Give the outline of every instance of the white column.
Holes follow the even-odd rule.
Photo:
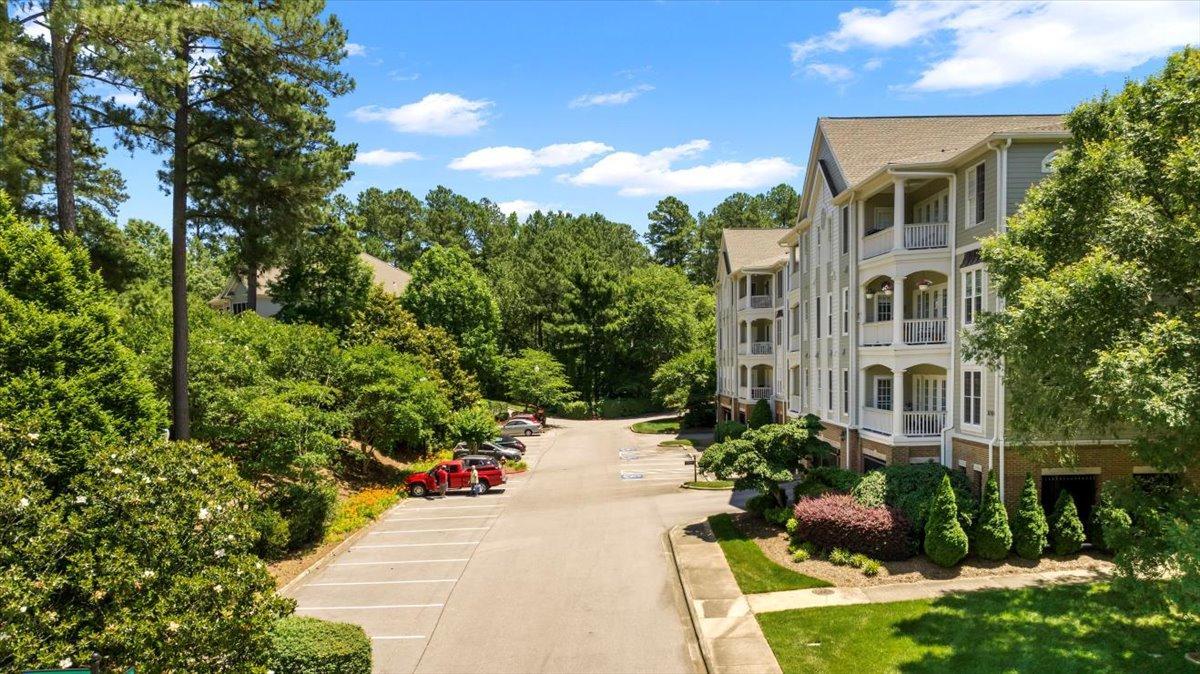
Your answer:
[[[858,384],[858,388],[857,395],[851,398],[856,406],[861,409],[861,407],[865,406],[867,400],[865,368],[860,368],[857,374]]]
[[[903,417],[905,400],[904,391],[904,374],[905,370],[901,369],[893,370],[893,438],[904,435]]]
[[[904,221],[905,196],[904,191],[905,179],[901,178],[894,178],[894,187],[893,224],[893,233],[894,237],[893,250],[902,250],[904,247]]]
[[[892,347],[895,348],[903,343],[903,327],[905,311],[905,276],[897,276],[894,280],[892,316],[893,318],[893,336]]]

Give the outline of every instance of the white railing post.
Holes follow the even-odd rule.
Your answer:
[[[769,342],[756,342],[751,345],[751,353],[755,355],[770,355],[773,351],[773,343]]]
[[[906,224],[904,228],[905,248],[915,250],[946,247],[947,223],[920,223],[918,224]]]
[[[946,319],[909,319],[904,322],[904,343],[912,345],[929,344],[940,344],[946,342]]]

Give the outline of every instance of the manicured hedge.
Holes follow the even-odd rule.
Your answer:
[[[858,483],[862,479],[861,475],[855,472],[835,467],[822,466],[810,469],[801,482],[796,485],[793,492],[793,499],[797,501],[805,497],[813,497],[822,496],[830,492],[839,493],[849,493]]]
[[[304,616],[288,616],[276,624],[272,634],[272,646],[268,668],[276,674],[370,674],[372,668],[371,641],[360,626],[347,623],[332,622]]]
[[[972,493],[969,481],[961,471],[952,471],[938,463],[894,465],[866,474],[852,490],[853,496],[862,504],[868,506],[892,506],[900,509],[912,524],[918,537],[923,537],[925,526],[931,504],[944,476],[949,474],[956,501],[959,523],[965,531],[971,529],[973,515],[977,510],[976,499]]]
[[[862,505],[849,495],[837,494],[822,497],[801,499],[794,507],[793,515],[797,522],[794,535],[797,541],[807,541],[824,548],[843,548],[883,560],[898,560],[910,557],[915,553],[915,546],[910,534],[912,525],[900,510],[890,507],[870,507]]]

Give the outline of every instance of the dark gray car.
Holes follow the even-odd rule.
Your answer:
[[[518,450],[502,447],[489,442],[483,442],[479,448],[473,450],[469,448],[463,447],[456,448],[454,452],[454,458],[457,459],[467,456],[484,456],[493,458],[498,461],[502,460],[509,461],[517,461],[521,460],[521,454]]]

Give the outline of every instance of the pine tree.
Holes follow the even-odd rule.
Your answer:
[[[944,475],[941,484],[933,497],[929,519],[926,525],[924,546],[926,555],[935,563],[944,567],[952,567],[964,558],[968,552],[969,542],[966,534],[959,523],[956,498],[948,475]]]
[[[1050,537],[1055,554],[1061,556],[1075,554],[1080,550],[1086,538],[1084,528],[1079,516],[1074,500],[1068,491],[1063,490],[1058,497],[1050,523]]]
[[[760,399],[752,409],[748,419],[748,427],[751,429],[756,429],[771,423],[773,419],[773,415],[769,401],[765,399]]]
[[[692,246],[696,228],[696,222],[687,205],[676,197],[668,196],[659,201],[654,210],[647,215],[650,222],[645,237],[647,244],[653,248],[655,260],[662,265],[672,267],[680,267],[684,264]]]
[[[984,492],[974,538],[975,552],[982,558],[992,560],[1001,560],[1007,557],[1013,543],[1013,535],[1009,525],[1007,512],[1000,497],[998,481],[994,471],[989,474]]]
[[[1047,546],[1048,526],[1044,512],[1040,504],[1037,485],[1032,473],[1027,475],[1013,523],[1013,535],[1015,551],[1022,557],[1028,559],[1038,559]]]

